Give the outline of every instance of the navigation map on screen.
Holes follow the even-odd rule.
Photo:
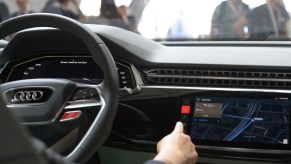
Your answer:
[[[256,143],[281,144],[288,144],[289,140],[290,112],[290,99],[282,97],[262,99],[242,98],[205,97],[195,97],[195,105],[193,114],[191,130],[190,134],[192,139],[210,140],[217,141],[249,142]]]

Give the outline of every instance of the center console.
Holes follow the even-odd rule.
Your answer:
[[[184,130],[191,138],[196,147],[200,159],[214,159],[214,161],[221,159],[232,161],[254,161],[266,163],[287,163],[291,161],[290,124],[291,102],[291,92],[287,90],[270,90],[223,88],[194,88],[190,91],[181,89],[170,90],[177,96],[157,99],[150,99],[135,101],[123,101],[126,105],[134,107],[140,112],[149,118],[133,116],[133,114],[123,112],[121,106],[119,111],[127,116],[117,115],[117,118],[125,118],[115,124],[123,128],[113,128],[113,131],[123,135],[124,136],[112,136],[108,143],[109,146],[121,148],[129,150],[136,150],[152,152],[156,152],[156,144],[162,138],[172,132],[175,123],[179,120],[184,123]],[[146,120],[152,126],[140,126]],[[123,126],[123,123],[130,121],[129,126]],[[134,118],[132,122],[128,116]]]

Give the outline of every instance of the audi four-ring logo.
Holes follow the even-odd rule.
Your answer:
[[[41,91],[18,91],[14,96],[12,100],[12,102],[20,102],[33,101],[37,101],[41,99],[42,97],[43,99],[43,92]]]

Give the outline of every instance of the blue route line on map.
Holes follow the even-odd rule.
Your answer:
[[[222,114],[228,105],[227,103],[223,108],[222,110]]]
[[[252,120],[249,124],[248,124],[243,128],[236,134],[232,137],[228,140],[231,141],[235,138],[243,131],[250,126],[253,122]]]
[[[223,114],[225,116],[237,118],[250,120],[251,118],[244,117],[238,116],[233,115]]]

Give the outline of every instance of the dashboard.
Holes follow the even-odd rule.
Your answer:
[[[207,158],[238,160],[242,160],[270,162],[285,162],[290,160],[291,150],[290,136],[291,90],[291,66],[290,62],[291,44],[287,42],[244,42],[240,43],[220,42],[168,43],[162,44],[151,41],[132,33],[111,27],[88,25],[88,27],[97,33],[105,43],[114,57],[120,85],[120,105],[112,133],[105,146],[126,150],[154,153],[157,141],[171,132],[176,121],[183,121],[186,130],[195,144],[200,157],[205,157],[208,164]],[[43,29],[39,30],[29,30],[18,33],[8,45],[1,55],[0,62],[2,66],[0,77],[2,83],[25,79],[44,78],[62,78],[85,84],[100,84],[103,80],[103,72],[98,65],[90,56],[87,49],[81,41],[66,33],[52,29]],[[12,49],[17,42],[19,49]]]

